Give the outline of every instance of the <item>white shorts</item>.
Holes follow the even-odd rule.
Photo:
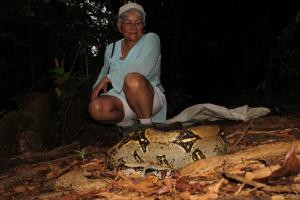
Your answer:
[[[114,90],[110,90],[106,95],[111,95],[116,97],[120,99],[123,105],[124,111],[124,120],[129,119],[137,119],[137,117],[136,113],[132,110],[128,104],[126,99],[123,93],[121,94],[119,94],[112,91]],[[161,91],[159,87],[155,86],[157,87],[153,87],[154,91],[154,95],[152,112],[152,116],[156,115],[162,108],[164,103],[165,96],[163,92]]]

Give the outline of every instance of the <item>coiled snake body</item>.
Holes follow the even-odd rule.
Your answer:
[[[226,150],[226,145],[220,134],[220,130],[219,126],[209,125],[202,125],[200,126],[195,126],[184,129],[165,131],[158,130],[150,128],[132,133],[128,137],[124,138],[117,144],[107,151],[107,165],[112,169],[140,171],[144,173],[148,170],[159,172],[179,169],[195,161],[213,156],[224,154]]]

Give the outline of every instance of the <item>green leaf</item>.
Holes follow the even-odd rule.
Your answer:
[[[71,73],[69,72],[67,72],[63,74],[63,80],[66,81],[70,79]]]
[[[56,75],[61,76],[65,75],[64,74],[64,69],[60,67],[56,67],[52,70],[50,71]]]

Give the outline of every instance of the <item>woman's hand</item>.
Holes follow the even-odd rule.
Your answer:
[[[106,75],[96,86],[92,91],[91,96],[91,100],[93,100],[97,98],[100,93],[100,92],[102,89],[105,94],[107,91],[107,87],[110,82],[111,82],[109,78]]]

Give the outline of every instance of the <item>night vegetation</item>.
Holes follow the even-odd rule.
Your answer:
[[[90,98],[91,88],[101,68],[106,45],[120,38],[115,26],[117,9],[126,1],[120,0],[2,0],[0,4],[0,42],[2,49],[0,56],[0,172],[4,172],[19,164],[45,162],[46,169],[51,171],[51,178],[55,177],[58,169],[64,168],[68,164],[50,160],[76,152],[80,166],[90,162],[93,149],[87,147],[89,143],[100,148],[110,146],[121,138],[118,127],[94,123],[88,115],[87,108]],[[147,14],[146,22],[146,31],[156,32],[160,36],[162,51],[162,83],[165,89],[168,103],[168,118],[172,117],[187,107],[195,104],[208,103],[216,104],[230,108],[247,104],[251,106],[264,106],[270,108],[275,115],[283,115],[293,113],[300,114],[300,1],[296,0],[278,2],[272,1],[204,1],[162,0],[141,0],[137,2],[143,5]],[[287,117],[283,119],[276,117],[267,122],[259,119],[252,124],[242,124],[237,135],[234,128],[224,126],[237,151],[250,144],[264,144],[264,139],[274,137],[282,141],[292,141],[293,137],[299,137],[299,127],[299,118],[293,119]],[[8,187],[0,185],[0,194],[10,194],[14,181],[4,179],[10,175],[2,175],[0,179]],[[271,132],[263,132],[261,140],[255,141],[258,135],[255,131],[247,134],[256,128],[260,131],[264,128]],[[28,170],[33,177],[41,172]],[[228,180],[234,179],[243,182],[237,177],[227,176]],[[102,161],[97,163],[97,168],[103,168]],[[181,188],[186,190],[183,178]],[[27,178],[20,173],[17,178]],[[281,135],[290,134],[288,139]],[[244,140],[248,135],[250,140]]]

